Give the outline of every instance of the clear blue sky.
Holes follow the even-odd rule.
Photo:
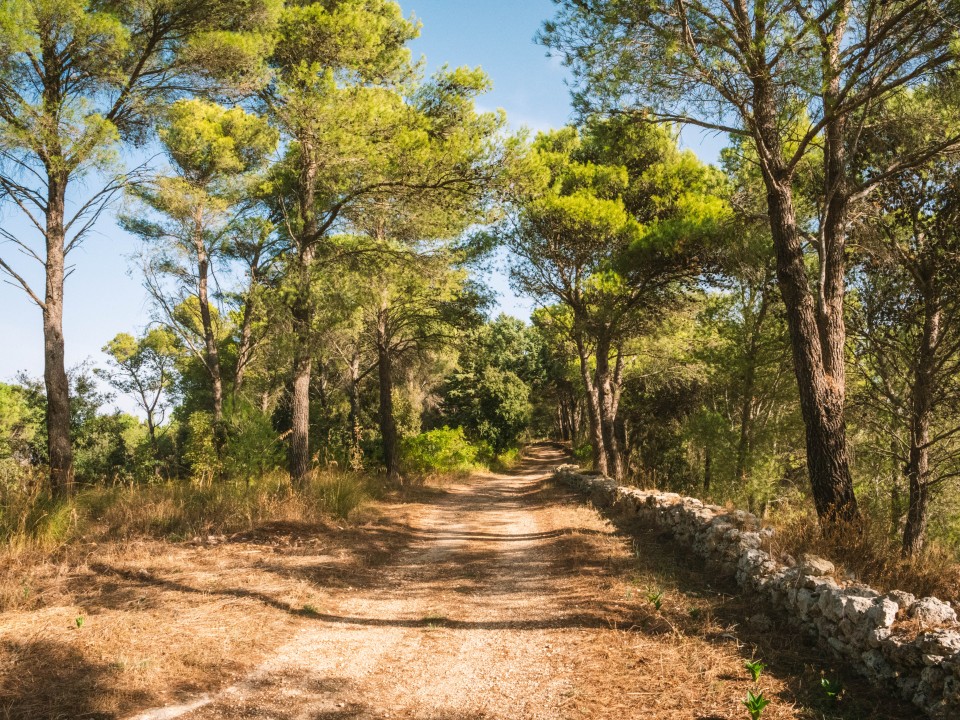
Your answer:
[[[482,66],[493,79],[494,90],[479,101],[482,109],[505,108],[513,127],[526,126],[535,131],[561,126],[572,119],[568,91],[564,81],[568,74],[557,59],[547,58],[545,49],[532,42],[542,21],[552,15],[554,7],[550,0],[400,0],[405,13],[414,13],[422,23],[421,37],[413,44],[414,55],[426,55],[429,71],[444,64]],[[83,246],[71,256],[75,270],[67,280],[64,323],[68,367],[90,358],[95,364],[103,362],[100,348],[120,331],[136,332],[149,322],[149,308],[139,275],[129,258],[137,244],[109,218],[102,221]],[[0,335],[5,341],[0,351],[0,381],[9,380],[21,369],[36,377],[42,376],[42,341],[40,312],[20,290],[5,284],[0,285]],[[500,309],[520,317],[528,317],[531,305],[523,299],[513,296],[502,268],[492,267],[491,284],[500,295]],[[693,132],[683,134],[684,143],[694,148],[705,160],[714,161],[723,140]],[[13,210],[0,209],[0,222],[19,231],[25,227]],[[14,256],[20,267],[28,267],[24,258]],[[0,250],[6,257],[13,251],[5,245]],[[30,275],[43,288],[37,271]]]

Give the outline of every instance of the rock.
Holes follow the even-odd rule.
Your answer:
[[[955,655],[960,653],[960,632],[945,630],[938,630],[921,634],[917,639],[923,652],[934,655],[943,656]]]
[[[825,618],[835,622],[840,620],[844,615],[844,608],[847,600],[840,589],[828,589],[821,592],[818,605]]]
[[[957,613],[950,605],[933,597],[927,597],[916,601],[908,608],[908,616],[917,619],[925,626],[937,626],[957,622]]]
[[[891,632],[888,628],[878,627],[870,631],[867,636],[867,643],[873,648],[879,648],[883,643],[886,640],[890,637]]]
[[[899,608],[897,603],[887,598],[883,598],[875,602],[875,604],[866,613],[867,619],[871,622],[874,627],[883,628],[888,628],[892,626],[896,619]]]
[[[886,594],[885,598],[897,603],[898,607],[905,610],[909,608],[916,601],[916,597],[914,595],[907,592],[896,590],[894,590]]]
[[[806,554],[801,557],[800,566],[802,573],[809,576],[820,577],[833,575],[835,572],[835,568],[834,564],[827,560],[813,555]]]
[[[880,679],[885,679],[893,677],[895,673],[889,664],[878,650],[874,649],[862,653],[861,659],[868,672],[874,677]]]
[[[847,618],[854,622],[858,621],[869,613],[874,607],[874,598],[858,596],[850,596],[846,598],[844,605],[844,613]]]

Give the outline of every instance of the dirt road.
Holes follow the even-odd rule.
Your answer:
[[[752,685],[742,661],[755,656],[769,664],[760,684],[772,701],[763,718],[911,718],[915,714],[852,682],[842,704],[829,703],[821,693],[822,654],[786,634],[750,630],[741,620],[757,612],[665,540],[642,534],[633,542],[569,492],[549,484],[551,469],[564,460],[560,452],[546,445],[531,447],[521,465],[509,474],[484,473],[384,509],[389,521],[356,530],[338,551],[304,535],[278,547],[255,535],[209,549],[176,551],[157,566],[134,570],[136,563],[92,564],[90,584],[102,584],[107,575],[118,585],[95,596],[102,606],[100,637],[73,651],[87,663],[124,621],[149,636],[152,624],[114,614],[135,586],[158,617],[189,600],[192,610],[169,637],[168,660],[178,662],[176,673],[156,662],[156,639],[135,652],[140,636],[130,630],[128,656],[144,658],[115,675],[102,671],[95,682],[52,705],[30,705],[23,688],[7,710],[8,717],[75,717],[206,720],[248,719],[294,720],[400,718],[427,720],[598,718],[745,718],[741,700]],[[220,681],[183,682],[193,664],[224,666]],[[115,693],[113,705],[101,705],[83,693]],[[76,600],[89,607],[96,601],[90,596]]]

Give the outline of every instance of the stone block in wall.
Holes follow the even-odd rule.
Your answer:
[[[937,626],[957,623],[957,613],[949,604],[932,597],[926,597],[916,601],[908,608],[908,616],[917,620],[925,626]]]

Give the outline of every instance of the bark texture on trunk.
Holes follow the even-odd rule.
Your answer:
[[[312,249],[308,248],[299,258],[300,273],[298,293],[292,308],[293,331],[294,339],[293,380],[291,404],[292,415],[291,422],[290,472],[294,485],[302,487],[309,481],[312,465],[310,446],[310,392],[313,362],[313,309],[311,301],[309,280],[312,261]]]
[[[777,275],[785,306],[793,358],[806,434],[807,465],[816,509],[820,520],[828,524],[858,520],[859,514],[849,467],[844,411],[845,399],[844,375],[835,355],[842,352],[844,334],[841,318],[818,323],[818,315],[809,287],[801,242],[796,222],[792,193],[788,186],[772,182],[768,192],[771,225],[777,256]],[[821,340],[821,331],[828,341],[826,347]]]
[[[204,363],[211,380],[212,405],[211,410],[213,414],[215,437],[218,453],[222,449],[223,431],[223,384],[216,331],[210,307],[209,286],[210,261],[202,236],[202,231],[198,229],[194,242],[198,265],[197,289],[201,321],[204,337]]]
[[[357,471],[363,471],[362,429],[360,419],[360,377],[361,373],[360,364],[361,359],[359,353],[354,353],[348,364],[349,375],[348,392],[350,408],[349,412],[350,432],[350,456],[349,463],[352,470]]]
[[[378,358],[379,398],[379,420],[382,442],[384,463],[388,481],[392,483],[399,483],[401,479],[399,470],[398,441],[392,394],[393,382],[392,357],[389,346],[389,339],[385,315],[381,313],[377,323],[376,342]]]
[[[294,355],[292,402],[291,447],[290,451],[291,475],[295,484],[301,487],[308,482],[312,467],[309,437],[310,400],[309,402],[313,359],[309,341],[304,336],[309,334],[309,327],[312,315],[307,308],[299,307],[294,311],[294,327],[297,340]]]
[[[792,170],[784,166],[773,86],[767,77],[759,76],[754,85],[755,131],[767,193],[769,218],[776,257],[777,278],[784,303],[806,434],[807,466],[818,516],[823,524],[858,521],[859,515],[849,464],[844,413],[845,400],[843,298],[845,200],[842,196],[842,175],[845,170],[842,148],[827,148],[825,161],[830,183],[827,212],[821,234],[819,296],[816,304],[808,276],[801,235],[797,223],[792,183]],[[843,128],[830,128],[827,133],[830,139]]]
[[[610,341],[606,338],[601,338],[597,345],[596,360],[596,377],[595,384],[600,414],[600,421],[604,451],[606,452],[607,472],[614,480],[622,480],[624,474],[620,443],[617,436],[616,422],[618,395],[615,381],[610,366]]]
[[[914,556],[922,550],[925,542],[929,516],[930,485],[929,448],[934,396],[934,377],[937,362],[936,349],[940,342],[942,330],[942,312],[936,300],[928,298],[925,304],[924,325],[912,390],[912,403],[910,439],[911,443],[906,471],[909,492],[907,514],[903,537],[902,552],[905,557]]]
[[[294,341],[291,409],[292,416],[290,452],[290,474],[295,485],[302,487],[308,482],[312,468],[310,448],[310,392],[313,358],[313,337],[312,274],[317,242],[319,242],[315,203],[318,167],[313,155],[315,149],[308,138],[301,138],[301,165],[298,180],[299,199],[298,208],[302,227],[296,239],[297,249],[296,263],[297,281],[296,294],[291,307]]]
[[[253,331],[254,309],[256,298],[256,289],[260,283],[259,268],[262,249],[259,245],[249,259],[249,284],[245,295],[243,312],[240,330],[233,389],[234,398],[241,392],[247,369],[253,354]]]
[[[47,442],[50,491],[55,498],[66,498],[72,494],[74,482],[74,466],[71,433],[70,389],[65,364],[65,344],[63,332],[63,315],[65,268],[65,239],[64,216],[66,181],[51,177],[48,186],[48,204],[46,216],[46,264],[45,295],[43,312],[44,354],[44,375],[47,410]]]

